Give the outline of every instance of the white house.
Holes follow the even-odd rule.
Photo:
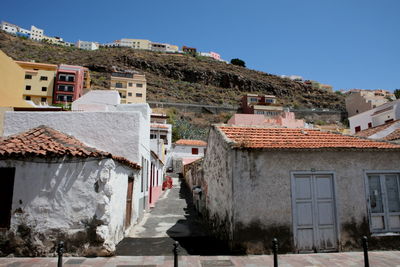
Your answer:
[[[232,247],[245,249],[250,253],[264,253],[270,250],[272,238],[276,237],[279,241],[279,251],[298,252],[341,251],[360,247],[360,236],[367,235],[370,239],[370,245],[377,244],[382,247],[393,248],[400,244],[400,213],[400,145],[308,129],[267,128],[259,127],[243,127],[223,125],[214,125],[210,131],[207,149],[200,173],[202,177],[201,189],[203,194],[207,218],[218,236],[229,241]]]
[[[14,245],[9,244],[7,249],[19,256],[43,256],[53,253],[59,240],[63,240],[66,244],[66,252],[78,255],[112,255],[116,245],[129,231],[138,214],[138,206],[132,200],[135,189],[140,187],[140,166],[136,163],[122,157],[90,147],[73,137],[60,132],[46,126],[41,126],[7,137],[0,141],[0,197],[2,202],[0,216],[0,227],[8,232],[9,241]]]
[[[356,133],[357,136],[370,138],[371,139],[378,139],[395,142],[400,142],[400,120],[396,120],[396,121],[389,122],[385,124],[370,128],[361,131]]]
[[[148,183],[150,175],[150,107],[146,104],[137,104],[135,105],[122,105],[125,107],[116,107],[116,111],[108,112],[6,112],[4,116],[4,134],[6,136],[19,133],[41,125],[45,125],[67,134],[72,135],[84,143],[103,151],[106,151],[119,156],[124,157],[133,162],[137,162],[142,168],[139,185],[134,192],[134,204],[137,208],[138,212],[134,217],[134,223],[142,216],[144,210],[148,208]]]
[[[351,133],[356,133],[363,130],[385,124],[386,123],[400,119],[400,99],[398,100],[392,101],[379,106],[375,108],[353,116],[348,118],[349,120]]]
[[[81,48],[79,49],[90,50],[95,50],[99,49],[99,44],[98,42],[94,42],[84,41],[78,40],[76,43],[76,47]]]
[[[201,140],[180,139],[174,143],[172,147],[172,151],[171,160],[167,164],[168,168],[172,166],[174,172],[179,173],[183,173],[183,166],[203,157],[206,151],[207,143]]]
[[[3,21],[1,23],[1,30],[5,31],[12,34],[16,34],[18,31],[19,26]]]
[[[44,34],[44,30],[42,29],[40,29],[32,25],[31,28],[30,32],[30,36],[29,38],[36,41],[41,41],[43,38]]]

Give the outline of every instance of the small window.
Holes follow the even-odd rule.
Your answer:
[[[368,124],[368,128],[372,128],[372,123],[370,121]]]
[[[198,148],[192,148],[192,153],[193,155],[197,155],[199,151],[198,152]]]
[[[32,79],[32,75],[28,74],[26,74],[25,77],[25,79]]]
[[[31,100],[31,97],[30,96],[26,96],[25,99],[26,100]]]
[[[132,93],[130,92],[128,92],[128,96],[132,96]]]
[[[41,91],[42,90],[43,91],[47,91],[47,87],[42,87]]]
[[[72,85],[68,85],[67,87],[67,91],[72,92],[74,91],[74,87]]]
[[[137,82],[136,87],[141,88],[143,87],[143,84],[138,83]]]
[[[130,88],[131,87],[133,86],[133,83],[130,83],[128,84]]]
[[[355,131],[356,133],[361,131],[361,127],[360,126],[356,126],[355,129]]]
[[[70,75],[70,77],[69,75],[67,81],[70,82],[74,82],[74,76]]]
[[[61,75],[63,74],[59,75],[59,81],[66,81],[66,77],[67,79],[66,75]]]
[[[48,79],[48,77],[46,76],[42,76],[41,75],[40,80],[45,81],[49,80]]]
[[[44,97],[42,97],[41,100],[41,102],[46,102],[48,100]]]
[[[30,85],[26,85],[25,90],[31,90],[31,86]]]
[[[136,93],[136,97],[142,97],[142,93]]]
[[[121,83],[116,83],[115,86],[117,88],[123,88],[123,84]]]

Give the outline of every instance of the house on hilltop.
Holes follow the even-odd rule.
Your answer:
[[[244,249],[251,253],[263,253],[269,251],[272,238],[278,238],[281,251],[301,252],[338,251],[348,250],[359,246],[359,238],[363,235],[369,236],[372,245],[378,238],[380,247],[394,248],[399,246],[400,238],[395,233],[400,231],[400,165],[400,145],[309,129],[297,129],[218,125],[214,125],[210,131],[207,150],[200,171],[189,169],[193,184],[194,177],[203,193],[202,213],[206,215],[216,234],[221,238],[229,241],[232,247]],[[371,234],[387,237],[375,237]]]
[[[90,147],[73,137],[45,126],[40,126],[29,130],[0,140],[0,181],[1,199],[0,226],[8,236],[10,243],[5,247],[1,248],[2,253],[8,251],[19,256],[43,256],[53,252],[59,240],[65,241],[66,252],[79,255],[112,255],[116,245],[130,229],[138,213],[138,207],[133,199],[138,197],[132,193],[140,186],[140,167],[137,163],[122,157]],[[25,229],[25,234],[21,234],[21,229]]]

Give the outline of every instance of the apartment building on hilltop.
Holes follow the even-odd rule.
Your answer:
[[[357,114],[370,110],[386,103],[391,100],[395,100],[395,95],[385,90],[369,90],[353,89],[345,93],[346,95],[345,101],[346,105],[346,109],[349,117],[351,117]]]
[[[76,44],[76,47],[84,50],[95,50],[99,49],[99,44],[98,42],[94,42],[84,41],[78,40]]]
[[[85,82],[85,68],[81,66],[77,66],[67,65],[62,64],[58,67],[54,89],[53,102],[55,104],[71,104],[75,100],[82,96]]]
[[[57,71],[57,65],[32,62],[20,61],[15,61],[19,66],[24,69],[25,73],[24,78],[24,85],[22,99],[30,101],[38,105],[42,103],[48,104],[52,103],[54,83],[55,83],[55,78]]]
[[[129,72],[115,72],[111,74],[111,83],[110,90],[116,90],[119,92],[121,99],[121,104],[144,103],[146,103],[146,80],[145,75]]]
[[[276,97],[272,95],[263,95],[251,94],[247,94],[242,97],[242,101],[241,106],[243,113],[248,114],[261,114],[269,116],[277,116],[283,114],[283,108],[281,105],[277,104]]]

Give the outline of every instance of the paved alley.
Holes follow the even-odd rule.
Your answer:
[[[346,253],[329,253],[307,254],[291,254],[279,255],[278,259],[280,267],[335,267],[339,266],[348,267],[363,267],[363,252],[348,252]],[[109,258],[64,258],[63,266],[100,267],[137,267],[141,266],[152,267],[160,266],[169,267],[173,266],[173,256],[118,256]],[[231,267],[235,266],[248,267],[273,267],[273,257],[270,255],[250,255],[248,256],[179,256],[179,267]],[[0,258],[0,267],[53,267],[57,266],[57,258]],[[370,267],[400,267],[400,251],[374,251],[369,253]]]
[[[132,256],[155,255],[172,255],[173,242],[178,241],[180,244],[180,255],[220,255],[228,254],[228,248],[218,241],[212,238],[207,229],[202,223],[193,205],[190,190],[177,178],[173,178],[173,188],[165,192],[156,203],[155,208],[145,214],[141,222],[135,226],[128,237],[123,240],[118,244],[116,254],[119,255]]]

